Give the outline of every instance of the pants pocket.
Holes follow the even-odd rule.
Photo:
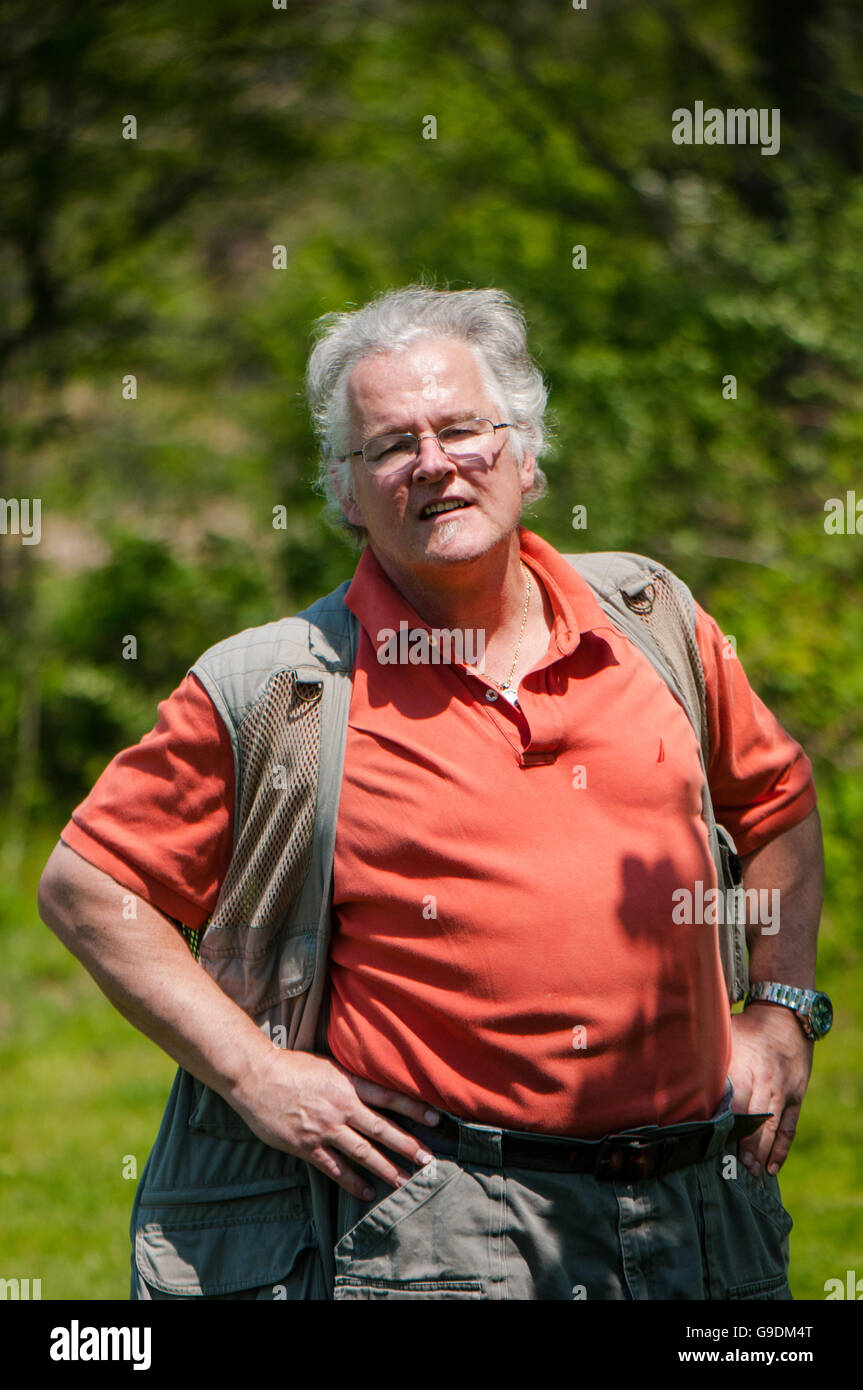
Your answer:
[[[758,1281],[742,1285],[729,1287],[727,1296],[728,1300],[782,1300],[787,1301],[792,1298],[786,1276],[779,1275],[772,1278]]]
[[[335,1300],[344,1301],[375,1301],[383,1299],[412,1300],[481,1300],[484,1296],[482,1281],[432,1280],[373,1281],[347,1276],[336,1276]]]
[[[788,1278],[789,1236],[794,1222],[782,1203],[777,1177],[764,1173],[755,1178],[740,1161],[734,1167],[734,1176],[722,1177],[725,1166],[721,1155],[711,1165],[703,1165],[699,1177],[704,1217],[705,1267],[708,1297],[712,1299],[792,1299]]]
[[[402,1188],[393,1189],[377,1181],[378,1196],[370,1205],[346,1193],[340,1193],[338,1227],[345,1232],[334,1246],[335,1272],[335,1300],[422,1299],[481,1299],[486,1295],[482,1272],[487,1255],[487,1201],[482,1190],[474,1194],[479,1198],[473,1210],[469,1197],[476,1178],[454,1162],[438,1157],[416,1172]]]

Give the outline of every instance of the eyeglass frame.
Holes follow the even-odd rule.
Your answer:
[[[377,470],[365,460],[364,449],[376,439],[391,437],[395,439],[413,439],[416,445],[412,463],[416,462],[420,455],[421,440],[428,438],[435,438],[444,456],[454,462],[458,462],[448,454],[440,439],[440,435],[449,429],[456,428],[460,425],[483,421],[491,426],[492,435],[500,428],[518,428],[513,422],[502,422],[495,424],[485,417],[472,417],[464,421],[454,421],[439,431],[418,435],[411,432],[394,432],[391,436],[383,434],[370,437],[359,450],[354,450],[339,458],[338,462],[344,462],[353,457],[361,456],[366,467],[372,474]]]

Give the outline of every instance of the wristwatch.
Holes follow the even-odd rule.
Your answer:
[[[790,1008],[796,1015],[807,1037],[813,1041],[822,1038],[829,1032],[833,1022],[833,1009],[831,1001],[825,993],[813,990],[794,987],[781,983],[764,981],[751,984],[744,1007],[753,1002],[769,1002]]]

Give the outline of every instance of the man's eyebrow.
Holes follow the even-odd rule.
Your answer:
[[[449,424],[480,418],[488,418],[484,412],[472,407],[448,409],[436,415],[433,411],[429,412],[430,418],[436,422],[439,430]],[[415,430],[386,423],[369,429],[364,436],[366,439],[384,435],[416,433]]]

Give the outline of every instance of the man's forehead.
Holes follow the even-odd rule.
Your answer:
[[[369,424],[376,420],[388,428],[393,416],[399,412],[433,414],[436,408],[448,410],[461,404],[469,412],[478,408],[477,403],[486,395],[478,362],[469,344],[452,340],[420,340],[403,351],[361,359],[352,369],[348,383],[348,401],[353,419]]]

